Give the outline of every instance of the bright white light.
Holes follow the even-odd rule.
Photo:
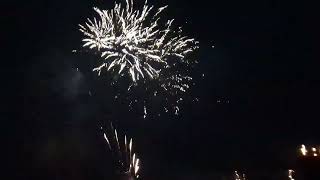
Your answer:
[[[234,180],[246,180],[246,175],[243,173],[241,177],[238,173],[238,171],[234,171]]]
[[[288,176],[289,180],[294,180],[293,176],[294,170],[289,169],[288,172]]]
[[[235,180],[240,180],[240,177],[237,171],[233,172],[235,173]]]
[[[305,146],[305,145],[302,144],[300,150],[303,156],[306,156],[308,151],[307,150]]]

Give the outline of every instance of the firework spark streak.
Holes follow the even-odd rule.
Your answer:
[[[132,177],[137,178],[139,177],[138,170],[139,172],[139,165],[140,161],[137,157],[132,148],[133,144],[132,145],[133,142],[132,137],[129,141],[129,143],[126,135],[124,135],[123,144],[119,139],[117,130],[113,128],[112,124],[111,123],[111,128],[109,133],[105,132],[104,134],[104,138],[106,141],[108,145],[108,147],[112,154],[116,165],[118,167],[116,167],[120,174],[121,174]],[[101,129],[103,129],[102,126]]]
[[[234,180],[246,180],[246,176],[243,172],[242,176],[240,175],[239,175],[238,171],[234,171]]]
[[[192,78],[188,73],[190,68],[195,61],[190,60],[189,54],[198,48],[197,41],[182,35],[182,31],[181,27],[177,30],[173,30],[173,19],[164,21],[159,17],[168,6],[161,7],[154,11],[154,6],[149,6],[146,1],[141,10],[134,9],[134,4],[133,0],[127,0],[125,5],[115,3],[114,9],[108,10],[102,10],[94,7],[94,11],[98,14],[98,18],[88,19],[84,25],[80,25],[80,31],[84,34],[83,43],[83,47],[91,49],[100,56],[98,65],[92,69],[100,75],[105,72],[114,77],[111,84],[115,85],[119,78],[127,78],[128,84],[127,92],[134,91],[136,86],[141,85],[145,91],[150,91],[143,94],[151,94],[163,96],[176,96],[175,103],[169,102],[164,102],[166,111],[170,105],[175,115],[179,111],[178,104],[183,98],[179,96],[185,93],[190,87]],[[146,117],[146,105],[142,99],[143,105],[144,117]],[[138,99],[137,98],[129,100],[129,106]],[[173,98],[165,98],[167,101]],[[154,81],[153,85],[149,84]]]

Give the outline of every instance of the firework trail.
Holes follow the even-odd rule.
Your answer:
[[[108,145],[108,147],[112,154],[112,156],[116,165],[116,168],[119,174],[124,175],[130,177],[130,179],[137,179],[139,176],[138,171],[139,173],[139,166],[140,161],[137,157],[137,156],[133,151],[133,141],[131,137],[129,140],[125,134],[123,139],[119,138],[117,130],[114,128],[112,124],[111,124],[108,132],[108,134],[106,130],[104,133],[104,138],[106,141]],[[102,126],[101,129],[103,129]]]
[[[182,28],[174,30],[172,26],[174,19],[163,21],[160,16],[167,6],[162,7],[155,10],[153,6],[149,6],[146,1],[141,10],[135,9],[133,0],[126,0],[125,5],[115,3],[114,9],[108,10],[102,10],[98,8],[93,9],[99,16],[92,20],[88,19],[84,25],[80,25],[80,31],[84,34],[83,43],[83,47],[90,49],[96,54],[100,55],[98,65],[92,69],[100,76],[104,74],[110,78],[112,87],[113,86],[126,84],[126,92],[115,95],[116,99],[127,102],[129,109],[136,104],[143,104],[142,110],[145,118],[148,113],[146,100],[154,99],[154,98],[163,100],[157,100],[165,113],[170,110],[176,114],[179,112],[179,105],[184,98],[182,95],[194,84],[190,75],[190,71],[196,62],[191,59],[190,54],[198,48],[197,41],[182,35]]]

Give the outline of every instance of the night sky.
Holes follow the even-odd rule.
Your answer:
[[[200,40],[200,48],[197,55],[200,62],[196,68],[195,75],[198,83],[191,93],[201,101],[186,103],[179,117],[169,115],[143,120],[141,116],[124,113],[127,109],[116,109],[108,99],[105,84],[99,81],[86,65],[91,58],[89,54],[74,54],[70,51],[81,46],[81,34],[78,30],[78,25],[94,15],[93,7],[112,8],[114,2],[109,0],[98,0],[12,1],[6,0],[1,13],[1,24],[5,32],[0,35],[4,52],[2,56],[2,108],[7,112],[2,120],[2,125],[6,140],[2,144],[6,156],[9,177],[23,179],[108,179],[110,165],[107,147],[99,130],[99,122],[116,119],[120,130],[135,138],[135,148],[141,159],[141,175],[143,179],[212,179],[215,173],[231,172],[235,169],[264,172],[289,167],[296,157],[296,147],[301,144],[319,144],[319,104],[320,100],[319,41],[319,22],[316,6],[305,1],[244,0],[240,1],[233,0],[215,1],[203,0],[147,1],[157,7],[168,5],[167,17],[176,19],[175,24],[183,26],[186,34]],[[94,96],[89,96],[88,91],[94,92]]]

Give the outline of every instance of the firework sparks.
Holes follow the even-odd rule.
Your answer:
[[[242,176],[241,174],[239,175],[238,171],[234,171],[234,180],[246,180],[246,176],[243,172]]]
[[[133,141],[131,137],[128,144],[127,136],[125,134],[124,136],[124,143],[121,142],[118,136],[117,130],[113,128],[112,123],[111,125],[111,132],[107,134],[105,131],[104,136],[104,138],[106,141],[108,145],[109,149],[113,155],[115,163],[116,163],[119,173],[124,175],[133,177],[134,178],[138,178],[140,174],[138,174],[140,166],[139,161],[140,161],[137,157],[135,153],[132,152],[132,145]]]
[[[198,46],[192,46],[196,40],[177,34],[170,39],[170,34],[174,34],[171,28],[173,20],[168,20],[163,29],[159,27],[160,14],[167,6],[161,8],[150,18],[150,13],[154,6],[148,6],[146,0],[141,13],[139,10],[133,10],[133,1],[129,2],[127,0],[125,8],[116,3],[114,9],[110,10],[101,10],[95,7],[94,10],[99,14],[99,19],[94,18],[93,22],[90,18],[84,25],[80,25],[80,31],[86,36],[82,41],[84,42],[83,47],[88,47],[97,50],[100,54],[102,58],[101,64],[92,70],[97,71],[100,76],[102,69],[109,71],[117,69],[118,74],[124,72],[130,76],[132,81],[135,82],[142,78],[148,77],[152,79],[158,78],[163,68],[168,68],[172,65],[168,63],[168,57],[174,57],[183,62],[186,55],[194,50]],[[156,68],[158,65],[162,68]]]
[[[180,110],[176,107],[180,102],[176,99],[181,99],[181,94],[184,94],[190,87],[192,78],[189,74],[189,70],[195,62],[189,58],[189,54],[198,48],[198,42],[191,38],[182,35],[182,30],[180,26],[179,30],[173,30],[173,18],[164,22],[160,16],[167,6],[162,7],[154,10],[153,6],[149,6],[146,1],[141,10],[135,9],[133,0],[126,0],[125,5],[115,3],[114,9],[108,10],[102,10],[94,7],[94,11],[98,14],[98,18],[88,19],[84,25],[80,25],[80,31],[84,34],[83,43],[83,47],[91,49],[100,56],[98,65],[92,69],[100,75],[105,72],[114,77],[111,84],[116,85],[114,81],[119,82],[119,78],[127,79],[128,83],[128,92],[133,92],[129,96],[135,95],[136,86],[140,85],[147,95],[151,94],[158,97],[166,97],[170,96],[170,98],[165,98],[164,106],[170,106],[175,114]],[[145,118],[147,114],[144,105],[143,109]],[[133,99],[130,99],[128,103],[131,107]]]
[[[294,180],[293,176],[294,172],[294,170],[289,169],[288,172],[288,176],[289,180]]]

